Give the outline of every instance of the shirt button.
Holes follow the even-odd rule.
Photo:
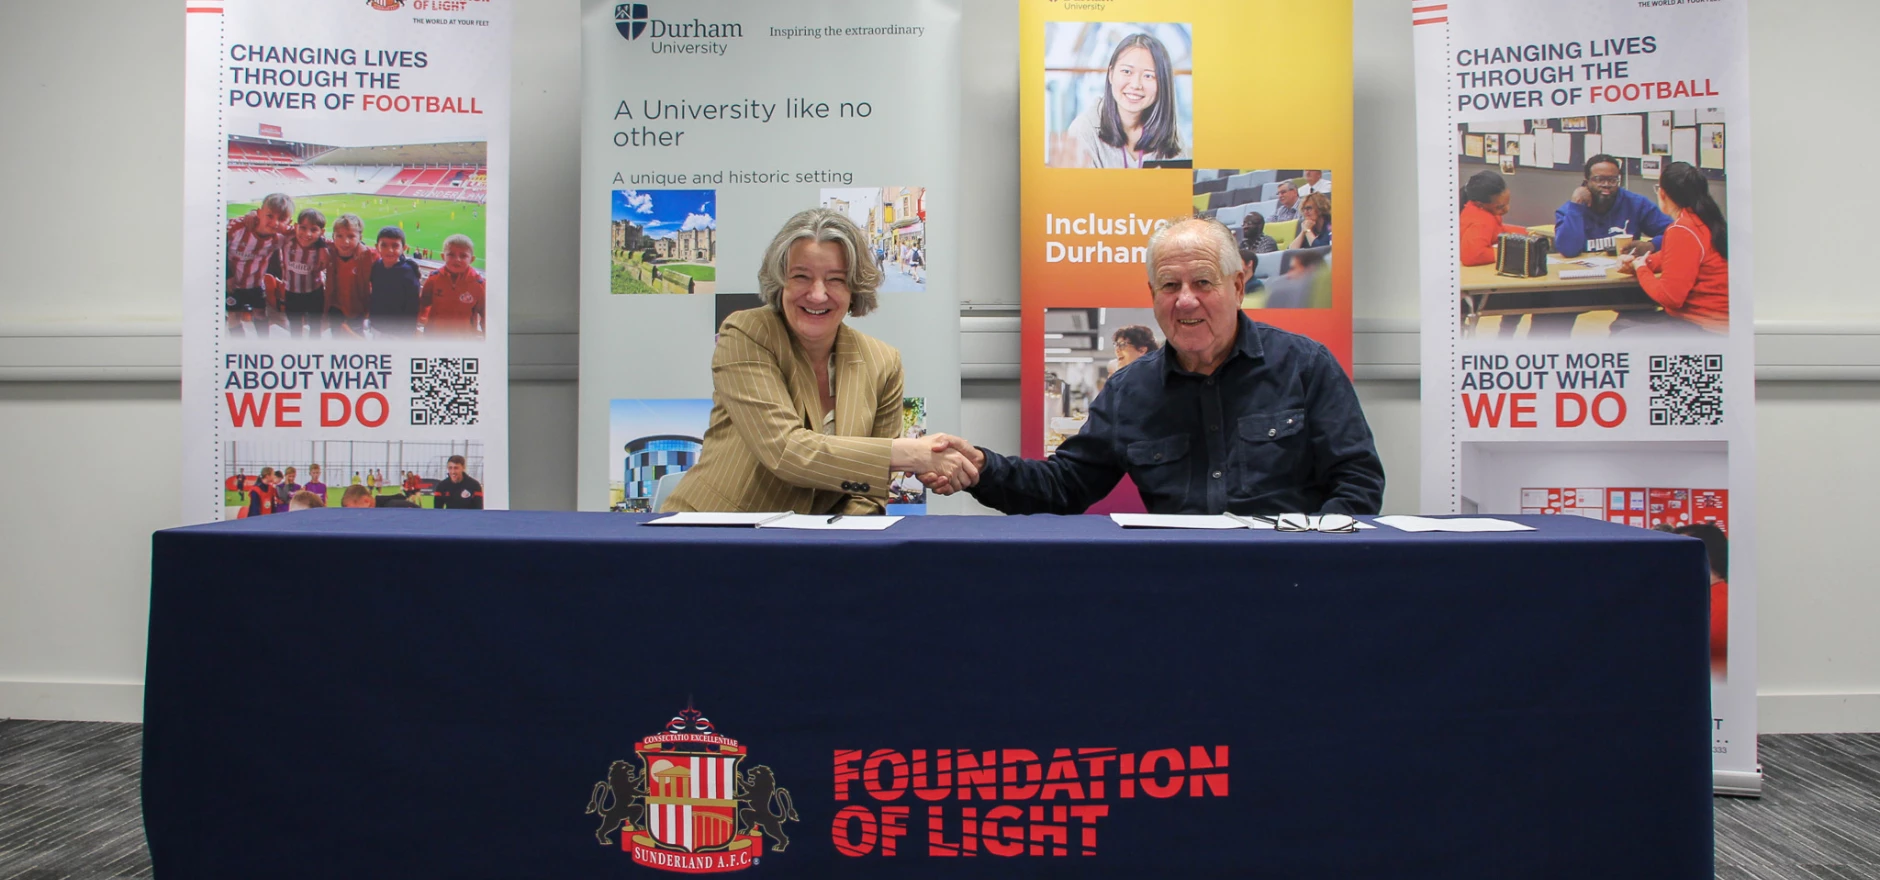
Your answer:
[[[1276,436],[1277,430],[1275,429],[1269,429],[1269,437]]]
[[[1212,473],[1212,478],[1216,479],[1220,479],[1223,475],[1222,471],[1217,470]]]
[[[1161,453],[1156,453],[1152,456],[1154,460],[1159,461],[1163,459],[1164,455]]]
[[[1209,432],[1213,432],[1218,430],[1219,428],[1218,424],[1209,423],[1206,428]]]

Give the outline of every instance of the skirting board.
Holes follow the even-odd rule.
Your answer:
[[[1769,734],[1798,733],[1863,733],[1880,732],[1880,693],[1759,693],[1758,698],[1758,733]]]
[[[0,719],[64,720],[81,721],[142,722],[145,686],[139,682],[101,682],[0,680]]]

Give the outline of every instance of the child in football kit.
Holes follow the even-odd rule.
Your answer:
[[[421,274],[417,263],[405,256],[406,241],[403,230],[394,225],[380,229],[376,238],[378,259],[371,265],[368,292],[368,325],[375,335],[407,337],[415,335],[418,317]]]
[[[225,277],[226,281],[225,309],[228,330],[232,333],[241,325],[246,324],[251,335],[261,335],[252,322],[256,313],[261,313],[266,320],[271,305],[268,291],[271,279],[276,287],[279,281],[268,277],[269,262],[279,258],[280,236],[291,228],[294,206],[293,198],[283,193],[273,193],[266,196],[258,210],[229,222],[226,229]]]
[[[321,329],[320,317],[324,310],[326,275],[326,252],[329,243],[325,237],[326,220],[323,213],[313,208],[306,208],[299,213],[293,235],[280,237],[281,285],[284,290],[284,312],[290,333],[303,336],[317,335]]]
[[[424,281],[420,297],[419,325],[427,336],[482,337],[485,329],[486,281],[473,267],[475,249],[472,241],[467,235],[453,234],[443,242],[445,268],[433,273]]]
[[[363,222],[359,215],[347,213],[334,220],[332,237],[326,250],[326,277],[325,300],[326,326],[336,337],[359,338],[363,336],[368,307],[367,300],[372,266],[379,261],[374,249],[362,248]]]

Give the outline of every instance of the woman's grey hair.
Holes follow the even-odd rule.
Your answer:
[[[1231,279],[1241,271],[1244,265],[1239,252],[1239,242],[1231,230],[1215,219],[1187,217],[1162,224],[1149,237],[1146,252],[1146,269],[1151,287],[1155,284],[1155,271],[1158,249],[1170,238],[1191,235],[1213,238],[1222,280]]]
[[[844,251],[848,266],[846,278],[851,298],[849,314],[856,317],[867,315],[878,306],[877,292],[882,276],[873,259],[873,252],[862,230],[844,214],[834,210],[818,208],[802,211],[788,219],[767,247],[759,271],[760,295],[772,309],[782,310],[782,294],[789,267],[790,250],[800,240],[838,243]]]

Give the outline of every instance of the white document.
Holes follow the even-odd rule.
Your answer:
[[[1534,165],[1545,168],[1552,168],[1556,163],[1554,152],[1554,146],[1555,142],[1552,131],[1547,129],[1537,129],[1534,134]]]
[[[775,528],[805,530],[841,530],[874,531],[885,530],[901,520],[903,516],[864,515],[835,517],[833,523],[830,515],[810,515],[792,514],[778,520],[761,523],[758,527],[768,529]]]
[[[1437,518],[1407,515],[1386,515],[1375,518],[1375,522],[1410,532],[1491,532],[1532,531],[1533,527],[1509,521],[1482,517],[1459,517]]]
[[[1695,165],[1698,160],[1698,147],[1697,128],[1674,128],[1672,135],[1672,150],[1671,157],[1672,161]]]
[[[1643,116],[1630,114],[1601,116],[1601,131],[1605,154],[1623,158],[1636,158],[1643,155],[1644,147],[1645,120]]]
[[[1608,270],[1597,268],[1580,268],[1578,269],[1564,269],[1558,273],[1558,277],[1564,280],[1595,278],[1605,278]]]
[[[1555,165],[1570,164],[1572,159],[1572,134],[1563,132],[1557,132],[1552,135],[1552,154]]]
[[[791,511],[779,512],[680,512],[643,523],[650,526],[700,526],[723,527],[759,527],[794,515]]]
[[[1521,166],[1526,167],[1538,167],[1540,164],[1538,144],[1538,138],[1530,134],[1520,135],[1518,140],[1521,157]]]
[[[1122,528],[1150,528],[1224,530],[1249,528],[1250,526],[1222,515],[1196,515],[1129,513],[1111,513],[1110,518]],[[1263,528],[1272,528],[1268,524]]]

